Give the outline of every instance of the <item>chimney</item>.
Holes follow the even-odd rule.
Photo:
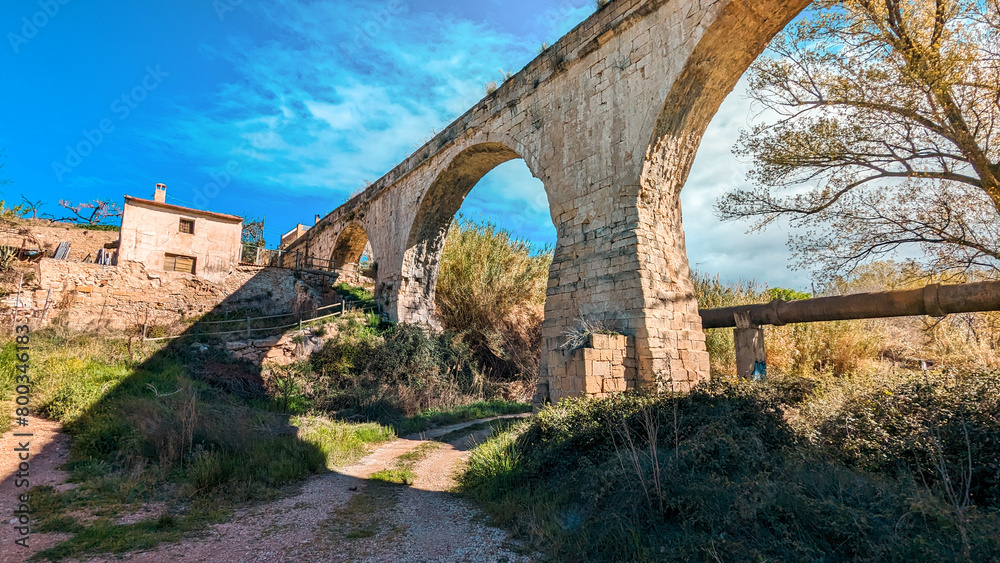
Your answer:
[[[154,198],[154,202],[165,203],[166,199],[166,185],[161,183],[157,183],[155,187]]]
[[[320,222],[322,218],[321,215],[317,214],[315,216],[314,225],[319,223]]]

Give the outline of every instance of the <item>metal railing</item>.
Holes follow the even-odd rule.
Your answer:
[[[280,333],[293,328],[301,329],[313,323],[341,316],[354,311],[366,312],[379,310],[377,305],[360,305],[345,297],[340,303],[317,308],[307,312],[297,312],[284,314],[253,317],[249,316],[237,318],[211,321],[198,321],[182,334],[162,337],[148,337],[148,326],[143,324],[141,340],[145,342],[176,340],[186,338],[244,335],[249,340],[274,336],[274,332]],[[232,330],[204,331],[205,327],[233,328]]]

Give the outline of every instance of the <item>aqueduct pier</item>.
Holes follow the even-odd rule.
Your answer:
[[[543,181],[558,238],[549,275],[544,321],[540,396],[554,401],[566,396],[599,394],[627,387],[685,389],[708,376],[708,353],[689,275],[679,197],[704,132],[725,97],[775,34],[810,2],[806,0],[612,0],[374,184],[323,218],[285,253],[288,266],[297,253],[331,259],[334,270],[358,261],[367,242],[377,263],[376,298],[394,321],[435,326],[435,287],[445,234],[467,194],[485,174],[503,162],[522,157],[533,175]],[[588,349],[571,352],[564,347],[565,334],[585,321],[614,325],[623,337],[593,338]]]

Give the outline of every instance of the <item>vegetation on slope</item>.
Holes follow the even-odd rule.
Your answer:
[[[997,415],[1000,375],[993,374],[911,374],[849,380],[781,378],[762,384],[726,380],[704,385],[687,396],[626,396],[590,401],[567,401],[543,411],[532,422],[495,437],[476,450],[462,479],[462,490],[485,505],[494,517],[555,559],[616,561],[769,560],[985,561],[1000,557],[1000,467],[1000,419]]]
[[[322,412],[337,412],[338,416],[373,420],[392,425],[401,434],[423,430],[433,424],[446,424],[488,416],[524,412],[531,407],[513,400],[518,396],[503,383],[490,380],[484,374],[471,348],[462,337],[450,332],[431,336],[415,326],[382,324],[373,318],[353,314],[338,325],[337,332],[307,364],[292,367],[287,370],[295,379],[294,388],[309,409]]]
[[[67,469],[77,488],[64,492],[34,489],[39,530],[73,533],[72,538],[39,556],[57,558],[149,547],[223,518],[235,503],[283,495],[282,487],[329,467],[349,463],[365,454],[371,446],[395,437],[390,428],[374,423],[347,423],[319,414],[291,413],[286,403],[267,394],[260,379],[248,366],[226,365],[222,357],[195,355],[182,345],[143,351],[120,339],[55,330],[34,333],[32,341],[33,400],[37,414],[62,422],[73,439]],[[229,378],[243,379],[242,389],[258,391],[236,395],[213,385],[205,366],[222,367]],[[151,520],[127,525],[115,523],[117,518],[151,504],[164,505],[163,513]],[[7,392],[13,357],[8,343],[0,360],[0,383]]]
[[[532,386],[537,378],[540,357],[541,325],[544,314],[545,293],[552,256],[548,251],[534,252],[530,242],[514,237],[511,232],[488,222],[458,221],[449,230],[442,258],[436,291],[436,301],[441,321],[445,328],[459,334],[468,344],[491,379],[528,381]]]

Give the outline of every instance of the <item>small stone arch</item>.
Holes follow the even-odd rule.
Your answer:
[[[372,252],[370,241],[366,231],[358,222],[354,221],[348,224],[339,234],[330,257],[330,268],[339,275],[338,280],[355,285],[363,285],[367,272],[361,260],[365,256],[371,256]]]

